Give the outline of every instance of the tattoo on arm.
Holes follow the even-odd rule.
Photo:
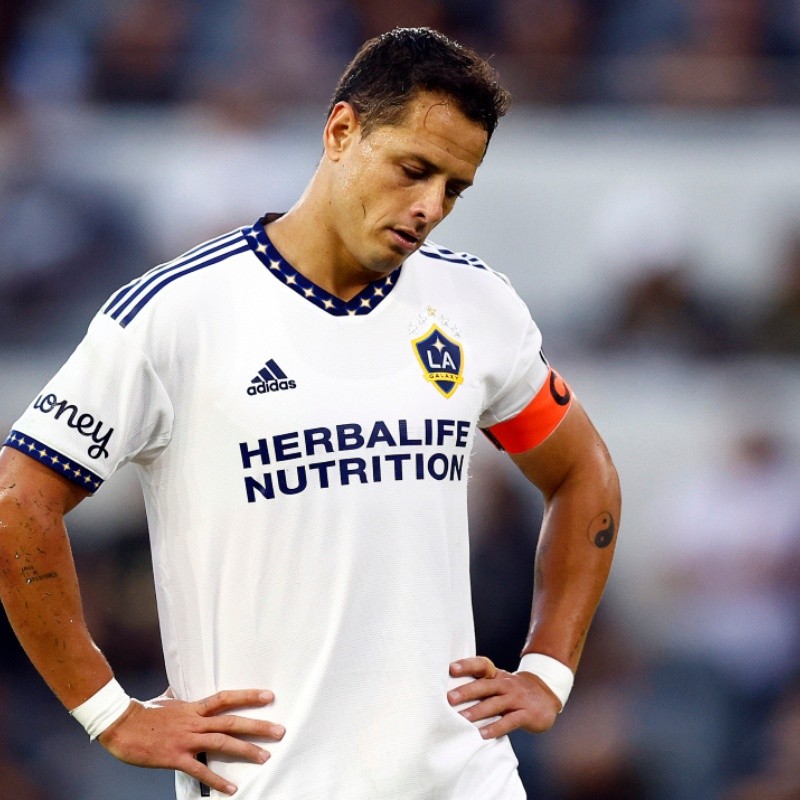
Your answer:
[[[612,515],[608,512],[603,512],[593,519],[589,526],[587,533],[589,540],[597,547],[602,549],[607,547],[612,543],[615,533],[615,523]]]
[[[58,578],[58,572],[52,571],[44,574],[40,574],[36,573],[27,575],[25,579],[25,584],[30,584],[42,581]]]
[[[38,569],[30,563],[31,559],[29,552],[24,554],[26,563],[21,567],[20,572],[25,583],[28,585],[42,581],[59,578],[57,571],[50,571],[46,573],[40,573]],[[15,557],[19,559],[21,554],[17,553]]]

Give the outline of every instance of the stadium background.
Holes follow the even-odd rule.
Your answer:
[[[608,442],[620,470],[625,502],[617,562],[568,708],[547,737],[514,739],[531,800],[796,800],[800,793],[800,310],[800,5],[790,0],[130,0],[5,0],[0,6],[0,420],[7,428],[71,349],[98,305],[120,283],[203,239],[290,204],[315,167],[326,102],[338,73],[363,39],[396,25],[433,25],[489,55],[515,96],[515,109],[500,126],[477,182],[433,238],[442,245],[474,252],[511,278],[543,329],[548,356],[573,385]],[[24,661],[3,620],[0,630],[0,799],[160,800],[173,797],[171,774],[130,769],[88,742]],[[145,697],[164,686],[143,517],[133,472],[126,469],[72,515],[71,528],[91,628],[130,693]],[[476,618],[481,651],[512,668],[525,628],[538,500],[488,446],[478,447],[471,498]]]

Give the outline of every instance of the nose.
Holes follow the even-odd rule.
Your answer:
[[[429,226],[433,227],[441,221],[446,214],[445,205],[445,187],[434,181],[429,181],[423,185],[413,207],[412,212],[415,218],[425,222]]]

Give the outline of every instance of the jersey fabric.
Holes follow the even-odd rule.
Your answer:
[[[268,688],[277,696],[272,706],[242,712],[281,723],[287,730],[282,742],[263,742],[273,757],[264,765],[209,759],[210,767],[238,785],[241,800],[518,800],[525,797],[508,739],[487,740],[447,702],[446,691],[466,681],[449,678],[449,663],[475,653],[470,591],[466,498],[469,457],[476,431],[513,419],[535,398],[551,373],[540,352],[541,336],[527,309],[505,279],[476,258],[427,243],[391,273],[345,303],[309,281],[280,256],[260,221],[206,243],[121,288],[94,319],[83,342],[14,426],[7,443],[91,491],[129,460],[137,465],[146,503],[167,675],[176,697],[193,701],[223,689]],[[175,783],[180,800],[201,797],[198,783],[179,772]]]

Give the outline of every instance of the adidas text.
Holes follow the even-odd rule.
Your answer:
[[[296,388],[296,380],[274,380],[266,382],[261,382],[256,385],[252,385],[247,388],[247,394],[252,395],[261,394],[271,392]]]

